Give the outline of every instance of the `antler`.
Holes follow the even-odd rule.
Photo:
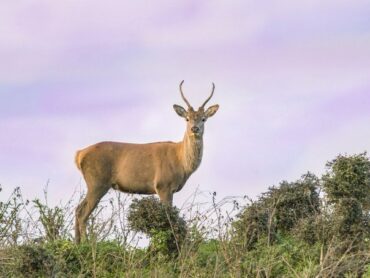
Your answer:
[[[186,104],[187,104],[188,108],[192,108],[192,107],[188,101],[185,97],[182,90],[182,86],[184,82],[184,80],[182,80],[179,87],[181,94],[182,97]]]
[[[213,86],[211,94],[202,105],[200,108],[204,108],[208,101],[212,98],[215,88],[215,84],[213,82],[212,84]]]

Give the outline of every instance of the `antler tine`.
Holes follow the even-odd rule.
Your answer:
[[[214,93],[215,88],[215,84],[213,82],[212,85],[213,85],[211,94],[202,105],[201,108],[204,108],[207,103],[212,97]]]
[[[192,107],[188,101],[185,97],[183,92],[182,90],[182,86],[184,82],[184,80],[182,80],[179,87],[181,95],[186,104],[187,104],[188,108],[192,108]]]

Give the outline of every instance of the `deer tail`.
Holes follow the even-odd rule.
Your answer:
[[[82,153],[81,151],[77,151],[75,157],[75,162],[78,169],[81,170],[81,164],[82,160],[83,156],[82,158]]]

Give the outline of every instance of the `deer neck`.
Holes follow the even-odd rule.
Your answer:
[[[190,175],[192,173],[198,168],[200,164],[202,159],[203,149],[203,138],[202,136],[198,137],[193,136],[187,132],[186,131],[183,141],[181,142],[182,146],[182,157],[186,173]]]

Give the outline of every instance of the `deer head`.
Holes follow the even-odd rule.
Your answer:
[[[205,110],[205,106],[212,97],[214,93],[215,87],[214,83],[212,83],[213,87],[212,86],[212,91],[210,95],[200,107],[196,112],[185,97],[183,92],[182,87],[184,80],[179,85],[181,95],[184,101],[187,105],[188,110],[179,105],[173,105],[175,111],[178,115],[186,120],[187,124],[187,133],[192,136],[196,138],[201,138],[204,132],[204,124],[208,118],[212,116],[218,111],[219,105],[214,105]]]

